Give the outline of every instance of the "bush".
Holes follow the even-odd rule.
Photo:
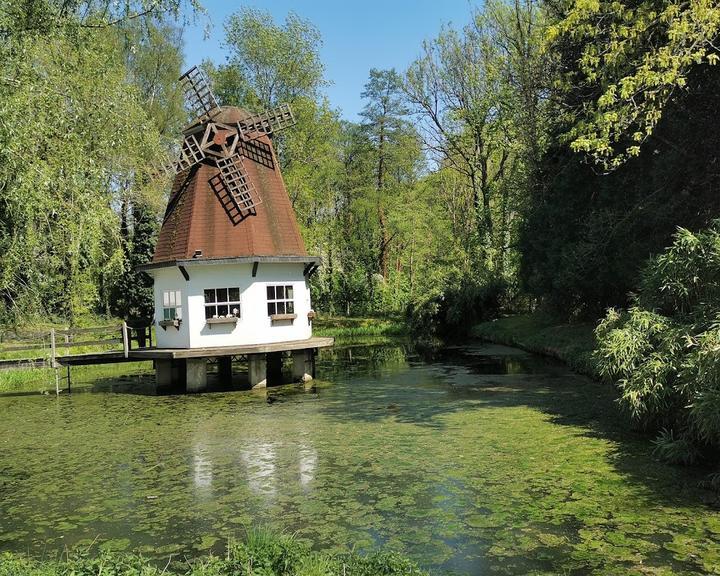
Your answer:
[[[463,279],[459,285],[450,286],[439,292],[432,293],[412,303],[407,309],[407,321],[411,332],[417,336],[429,337],[438,336],[464,336],[477,323],[497,318],[508,293],[508,283],[501,279],[495,279],[484,282],[479,282],[469,279]]]
[[[395,553],[387,552],[377,552],[363,557],[357,554],[335,555],[312,551],[309,546],[297,540],[291,535],[279,534],[263,529],[250,529],[244,542],[230,542],[226,557],[208,556],[177,564],[178,572],[166,567],[162,570],[148,560],[138,555],[103,552],[93,557],[86,551],[67,554],[63,559],[55,561],[35,561],[24,556],[7,553],[0,555],[0,576],[185,576],[422,576],[426,575],[411,561]]]
[[[689,463],[719,452],[720,444],[720,225],[716,223],[711,229],[695,234],[680,228],[670,249],[650,260],[644,270],[640,291],[633,299],[635,305],[626,311],[610,310],[597,329],[598,348],[596,356],[601,375],[618,383],[621,393],[620,402],[643,427],[660,431],[656,444],[656,453],[667,460]]]

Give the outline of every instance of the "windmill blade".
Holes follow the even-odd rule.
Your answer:
[[[296,123],[291,109],[288,104],[283,104],[275,108],[262,113],[249,116],[237,122],[239,132],[242,137],[247,138],[258,137],[264,134],[270,134],[288,128]]]
[[[186,101],[193,112],[199,117],[210,115],[211,111],[219,107],[216,99],[211,90],[209,82],[204,73],[198,67],[193,66],[178,79],[181,83]]]
[[[217,160],[217,165],[220,170],[220,177],[226,190],[239,210],[242,212],[253,210],[261,202],[253,185],[244,167],[241,156],[237,153],[231,156]]]
[[[200,162],[207,157],[197,138],[197,134],[189,134],[183,141],[180,157],[174,165],[175,172],[181,172]]]

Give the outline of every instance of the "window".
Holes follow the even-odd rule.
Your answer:
[[[205,306],[205,319],[213,318],[236,317],[240,318],[240,289],[236,287],[232,288],[213,288],[204,290]]]
[[[294,314],[293,286],[289,285],[280,286],[267,286],[267,299],[268,315],[271,316],[277,314]]]
[[[162,320],[167,321],[180,320],[182,319],[181,298],[181,291],[177,290],[163,291],[163,316]]]

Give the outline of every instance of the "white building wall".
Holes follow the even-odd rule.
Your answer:
[[[163,290],[182,290],[183,318],[179,332],[171,326],[165,331],[157,327],[157,342],[159,347],[185,348],[212,347],[270,343],[306,339],[311,337],[311,326],[307,316],[311,308],[310,291],[303,274],[304,263],[259,263],[256,276],[252,277],[252,263],[242,264],[202,264],[185,266],[190,279],[186,281],[176,267],[154,270],[155,283],[156,321],[162,320]],[[240,318],[236,324],[206,324],[204,290],[211,288],[235,288],[240,288]],[[292,285],[294,292],[294,311],[296,318],[292,321],[272,322],[267,312],[267,293],[265,288],[269,285]]]
[[[190,334],[186,318],[188,305],[186,283],[182,275],[177,267],[169,267],[150,271],[154,278],[155,326],[157,346],[164,348],[190,348]],[[172,327],[163,328],[158,324],[163,318],[163,291],[181,290],[181,307],[182,321],[178,328]]]

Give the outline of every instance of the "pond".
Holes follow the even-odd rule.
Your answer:
[[[291,532],[320,548],[338,551],[387,547],[401,551],[435,573],[498,574],[720,574],[720,516],[714,496],[699,487],[705,473],[656,463],[649,440],[630,431],[614,405],[612,388],[573,374],[556,363],[509,348],[479,344],[447,348],[427,358],[405,343],[386,342],[374,345],[341,346],[322,355],[313,385],[292,385],[261,392],[238,391],[187,396],[151,395],[151,374],[91,383],[92,393],[73,392],[70,396],[10,395],[0,396],[0,550],[27,551],[46,558],[67,545],[138,551],[154,557],[221,552],[228,538],[242,537],[243,526],[262,525]]]

